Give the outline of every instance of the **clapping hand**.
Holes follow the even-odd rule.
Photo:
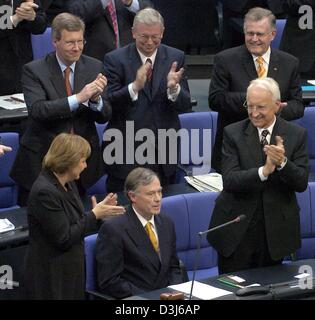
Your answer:
[[[117,194],[109,193],[103,200],[98,203],[97,202],[95,195],[91,197],[92,206],[92,210],[95,215],[97,219],[102,219],[106,217],[122,214],[125,212],[125,208],[122,206],[117,206]]]
[[[181,79],[184,71],[184,68],[180,68],[180,70],[178,71],[176,71],[177,67],[177,61],[173,62],[170,70],[167,77],[167,89],[168,87],[171,91],[175,91],[177,87],[177,86]]]

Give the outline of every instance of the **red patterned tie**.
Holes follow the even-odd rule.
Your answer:
[[[150,58],[147,58],[146,60],[146,64],[147,62],[150,66],[150,67],[147,72],[147,81],[151,81],[152,77],[152,71],[153,73],[152,66],[152,62]]]
[[[117,17],[115,8],[113,4],[113,0],[111,0],[107,7],[110,14],[110,15],[112,22],[114,30],[115,36],[115,41],[116,49],[118,46],[118,28]]]

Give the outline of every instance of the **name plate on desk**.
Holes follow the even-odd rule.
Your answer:
[[[5,109],[8,110],[14,110],[24,108],[26,108],[26,105],[24,99],[23,93],[19,93],[17,94],[2,96],[0,96],[0,107]]]

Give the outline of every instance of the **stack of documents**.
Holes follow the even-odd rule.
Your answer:
[[[228,295],[233,293],[229,291],[228,291],[208,285],[197,281],[196,282],[195,280],[193,289],[192,296],[203,300],[209,300],[221,297],[225,295]],[[188,295],[190,294],[192,283],[192,281],[191,281],[180,284],[167,287],[177,291],[180,291]]]
[[[21,108],[26,108],[26,103],[25,105],[24,97],[23,93],[19,93],[17,94],[2,96],[0,96],[0,107],[1,107],[8,110],[13,110]]]
[[[6,232],[12,230],[16,229],[15,228],[14,224],[9,221],[8,219],[4,218],[5,219],[0,219],[0,233]]]
[[[192,186],[201,192],[206,192],[210,191],[219,192],[223,190],[223,186],[222,175],[217,173],[210,173],[208,174],[192,176],[185,176],[185,180]]]

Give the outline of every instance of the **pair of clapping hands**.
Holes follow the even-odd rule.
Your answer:
[[[264,146],[264,151],[267,157],[266,160],[263,171],[264,176],[267,176],[273,172],[277,168],[275,167],[279,167],[284,163],[285,159],[285,150],[282,137],[278,136],[275,137],[276,141],[276,145],[268,145]]]
[[[97,219],[102,219],[111,216],[119,215],[124,213],[126,209],[122,206],[118,206],[117,203],[117,194],[109,193],[103,200],[98,203],[97,202],[95,195],[91,197],[92,207],[92,211],[95,215]]]

